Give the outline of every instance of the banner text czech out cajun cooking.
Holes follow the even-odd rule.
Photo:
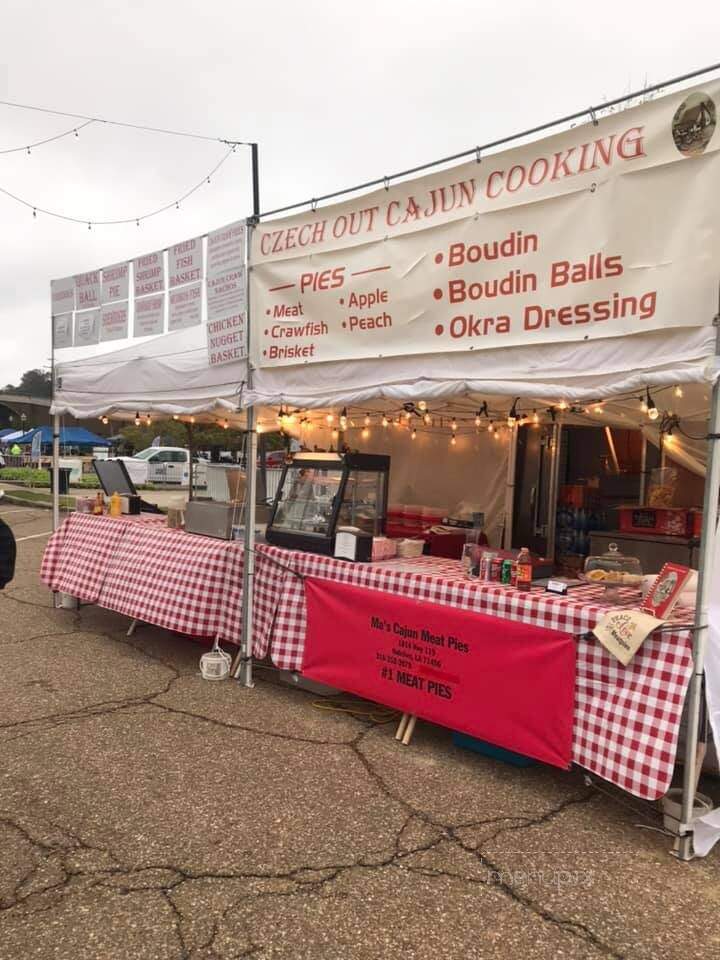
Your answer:
[[[257,225],[252,237],[252,316],[255,364],[270,365],[487,348],[539,342],[615,337],[671,326],[699,326],[712,323],[720,257],[719,134],[714,133],[720,85],[714,82],[643,104],[555,136],[378,191],[329,208]]]

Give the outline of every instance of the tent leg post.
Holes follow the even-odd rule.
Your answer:
[[[510,430],[510,443],[508,453],[508,463],[505,505],[505,519],[503,543],[503,549],[511,549],[513,536],[513,522],[514,500],[518,437],[518,428],[516,423]]]
[[[54,414],[53,419],[52,462],[52,477],[53,483],[52,506],[52,523],[53,531],[57,530],[60,524],[60,505],[59,482],[60,428],[60,419],[58,414]]]
[[[255,410],[250,406],[247,410],[246,459],[246,495],[243,570],[242,617],[242,633],[240,654],[233,666],[233,676],[239,679],[247,687],[253,687],[252,639],[253,633],[253,601],[255,561],[255,542],[257,433],[255,427]]]
[[[560,476],[560,448],[562,437],[562,422],[554,422],[552,432],[552,441],[553,445],[548,496],[547,528],[546,541],[546,554],[554,566],[555,560],[557,509],[559,496]]]
[[[720,386],[717,381],[713,388],[709,422],[710,432],[704,499],[704,503],[693,648],[693,673],[689,684],[687,732],[686,736],[681,819],[683,825],[691,824],[700,769],[698,748],[700,741],[700,717],[703,705],[704,687],[704,665],[708,631],[709,600],[712,581],[712,563],[718,515],[718,499],[720,492],[720,451],[717,440],[711,436],[720,433]],[[687,862],[694,857],[692,831],[686,830],[679,838],[677,853],[678,858]],[[720,345],[720,326],[718,332],[718,345]]]

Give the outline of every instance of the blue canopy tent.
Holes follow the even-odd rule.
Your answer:
[[[112,445],[110,441],[97,435],[82,427],[68,427],[60,429],[60,442],[61,446],[84,447],[108,447]],[[42,445],[51,445],[53,440],[53,432],[51,426],[43,426],[31,430],[19,437],[14,441],[20,445],[31,444],[36,434],[40,431]]]

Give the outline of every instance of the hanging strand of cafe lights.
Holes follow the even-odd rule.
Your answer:
[[[334,411],[319,414],[315,423],[309,412],[298,409],[292,411],[283,407],[278,412],[277,421],[283,431],[298,422],[301,433],[308,432],[315,427],[332,427],[333,440],[340,435],[358,430],[363,440],[371,436],[370,427],[377,423],[384,431],[407,430],[414,440],[421,429],[423,434],[456,436],[478,434],[486,431],[498,439],[502,431],[524,426],[538,427],[544,422],[554,422],[560,413],[566,412],[591,424],[597,422],[591,414],[613,414],[606,407],[618,402],[641,401],[643,410],[652,422],[662,415],[648,388],[645,393],[642,397],[635,393],[592,401],[587,405],[576,405],[561,401],[538,410],[537,406],[524,410],[520,409],[520,398],[515,398],[508,413],[489,409],[487,401],[473,411],[461,403],[450,401],[430,412],[426,401],[406,402],[399,411],[391,410],[357,413],[344,406],[338,417]],[[669,386],[656,389],[656,395],[669,390],[677,397],[682,388]],[[263,432],[265,428],[262,423],[258,423],[258,432]],[[675,417],[666,410],[662,417]],[[618,416],[626,417],[625,411],[618,411]],[[353,420],[354,415],[361,423],[361,427]]]
[[[46,115],[75,119],[100,124],[177,137],[220,143],[227,145],[234,144],[250,145],[251,141],[235,141],[220,137],[186,131],[178,131],[166,128],[149,125],[111,119],[106,117],[92,116],[74,112],[64,111],[10,101],[0,100],[0,106],[42,113]]]
[[[95,226],[111,226],[136,223],[137,227],[144,221],[159,215],[173,208],[178,209],[181,204],[205,185],[210,183],[211,179],[235,151],[238,144],[232,144],[218,163],[193,186],[174,200],[148,212],[127,218],[111,219],[96,219],[85,216],[81,217],[69,215],[56,211],[50,210],[23,198],[0,186],[0,193],[31,210],[34,218],[39,214],[67,222],[87,225],[88,230]]]
[[[26,153],[30,155],[32,150],[50,143],[56,142],[65,138],[73,136],[77,139],[81,130],[96,122],[95,120],[88,120],[83,123],[75,126],[58,134],[39,140],[28,143],[21,146],[10,148],[0,149],[0,155],[7,155],[17,153]]]
[[[228,151],[222,158],[199,182],[172,201],[146,213],[123,219],[97,219],[85,216],[80,217],[46,209],[0,186],[0,193],[31,210],[34,218],[40,213],[46,216],[72,223],[87,224],[88,230],[95,226],[111,226],[135,223],[138,227],[144,221],[179,206],[204,185],[210,183],[212,176],[216,173],[238,146],[250,146],[252,141],[236,140],[124,121],[47,108],[4,100],[0,100],[0,106],[37,112],[52,116],[64,117],[82,121],[65,132],[19,147],[0,150],[0,154],[24,152],[31,155],[32,149],[70,136],[79,137],[79,131],[92,124],[111,126],[151,133],[218,143],[228,147]]]

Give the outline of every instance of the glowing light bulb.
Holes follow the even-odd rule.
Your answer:
[[[226,419],[223,423],[223,429],[225,429],[225,430],[229,429],[229,423]]]
[[[195,418],[196,417],[192,416],[190,418],[190,423],[193,424],[195,423]]]
[[[370,430],[366,427],[361,431],[361,435],[363,439],[365,439],[369,438],[370,434]]]
[[[457,423],[455,419],[453,419],[451,423],[451,429],[454,433],[457,429]]]
[[[367,413],[364,419],[364,424],[367,428],[370,424],[370,417]]]
[[[657,420],[659,416],[659,410],[654,406],[650,406],[647,411],[649,419],[653,421]]]
[[[598,414],[602,414],[604,409],[602,404],[601,403],[597,403],[594,407],[594,412]]]
[[[427,409],[427,405],[426,401],[422,400],[421,399],[418,403],[418,409],[422,412],[423,412]]]
[[[684,394],[683,395],[683,390],[681,386],[679,386],[679,385],[675,387],[674,392],[674,396],[677,398],[682,398]],[[668,440],[671,436],[673,435],[668,435]]]
[[[558,404],[558,408],[561,410],[566,410],[568,407],[567,401],[561,400]]]
[[[261,434],[264,432],[264,428],[262,424],[258,422],[256,426],[256,432],[257,434]]]
[[[416,439],[417,434],[417,430],[413,428],[412,432],[411,433],[411,439]]]
[[[491,433],[491,434],[495,432],[495,427],[493,421],[490,421],[488,427],[488,432]]]
[[[381,423],[383,428],[387,428],[388,424],[388,421],[385,415],[383,415]]]
[[[455,446],[457,442],[455,433],[453,433],[450,442],[452,446]]]
[[[136,412],[136,414],[134,420],[136,427],[140,427],[140,417],[139,412]]]
[[[337,439],[339,435],[339,433],[337,429],[333,429],[332,432],[332,437],[333,439]]]
[[[515,417],[511,416],[508,416],[507,420],[507,424],[509,428],[513,428],[517,422]]]
[[[409,411],[405,411],[404,416],[406,421],[409,421],[411,418],[411,412]]]
[[[331,425],[334,421],[334,416],[332,413],[328,413],[326,417],[326,421],[328,425]]]
[[[180,420],[179,419],[179,416],[176,414],[173,415],[173,420],[176,421]]]
[[[540,420],[539,416],[536,410],[535,411],[534,409],[532,418],[534,424],[537,425],[539,424]]]

